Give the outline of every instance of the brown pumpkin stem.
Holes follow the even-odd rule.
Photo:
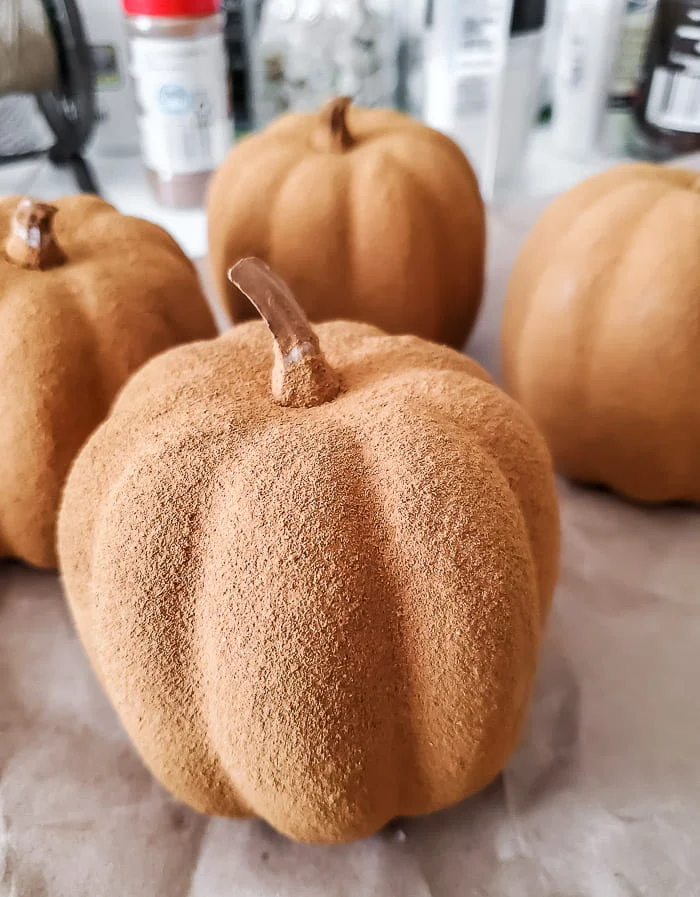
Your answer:
[[[53,219],[58,209],[53,205],[26,197],[19,201],[10,223],[10,232],[5,245],[5,253],[8,260],[19,267],[35,270],[44,270],[62,264],[65,260],[65,256],[57,242],[53,229]]]
[[[318,338],[287,284],[258,258],[244,258],[228,270],[228,278],[251,302],[267,324],[273,336],[275,357],[272,375],[272,395],[278,405],[293,407],[313,407],[333,400],[340,392],[340,379],[335,370],[329,365],[320,348]]]
[[[334,98],[327,103],[321,110],[319,114],[320,121],[319,126],[316,130],[315,140],[317,148],[327,152],[342,153],[348,150],[354,145],[355,141],[348,128],[347,121],[347,111],[351,103],[351,97],[344,96]]]

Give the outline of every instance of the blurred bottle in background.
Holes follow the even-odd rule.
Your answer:
[[[536,121],[541,98],[542,66],[545,38],[544,28],[546,9],[544,0],[514,0],[503,88],[504,97],[499,124],[495,178],[496,191],[508,189],[516,180],[523,165],[532,128]]]
[[[553,85],[553,143],[556,149],[564,155],[576,158],[584,158],[598,149],[614,64],[625,13],[627,0],[568,0],[565,4]]]
[[[432,14],[433,0],[396,0],[397,25],[399,36],[396,103],[398,108],[416,118],[422,118],[424,112],[425,90],[425,40]]]
[[[266,0],[263,8],[256,53],[256,115],[258,127],[263,127],[276,116],[288,111],[312,111],[318,109],[331,95],[349,95],[359,104],[367,106],[391,106],[395,104],[397,86],[399,33],[391,3],[386,0]]]
[[[233,137],[223,33],[224,22],[219,0],[123,0],[129,44],[130,68],[136,93],[141,150],[155,196],[161,204],[173,207],[193,207],[202,205],[209,177],[225,157]]]
[[[253,57],[255,50],[255,39],[262,12],[263,0],[223,0],[223,10],[225,18],[224,37],[228,60],[229,83],[235,124],[237,134],[242,135],[254,129],[255,125],[253,76]]]
[[[429,36],[426,69],[426,122],[452,136],[467,154],[477,170],[483,195],[489,199],[514,183],[524,160],[529,136],[536,117],[540,82],[545,12],[545,0],[435,0]]]
[[[626,0],[607,94],[606,106],[601,137],[601,147],[614,155],[624,153],[635,127],[632,112],[638,89],[657,4],[656,0]]]
[[[657,160],[664,160],[676,155],[700,150],[700,0],[659,0],[642,74],[634,115],[638,128],[630,137],[628,148],[633,154]]]
[[[551,119],[553,98],[553,88],[557,57],[563,23],[565,0],[547,0],[542,52],[538,106],[538,121],[547,122]]]

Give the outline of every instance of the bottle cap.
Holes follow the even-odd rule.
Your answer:
[[[221,5],[221,0],[122,0],[123,11],[128,15],[141,15],[159,17],[173,17],[206,16],[219,12]]]

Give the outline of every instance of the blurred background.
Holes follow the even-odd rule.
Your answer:
[[[78,190],[98,192],[125,212],[148,218],[166,227],[192,257],[207,252],[203,199],[209,177],[231,145],[286,111],[314,111],[332,94],[350,95],[360,105],[395,107],[454,137],[476,167],[484,196],[491,202],[556,192],[626,157],[663,161],[700,149],[700,0],[326,0],[0,0],[0,193],[31,193],[47,199]]]

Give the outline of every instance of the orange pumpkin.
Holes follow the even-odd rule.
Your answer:
[[[17,197],[0,198],[0,244],[5,246],[0,262],[0,556],[18,558],[38,566],[55,567],[55,526],[59,500],[66,473],[80,446],[106,414],[114,396],[133,371],[158,352],[188,340],[215,335],[214,324],[191,263],[164,230],[148,222],[120,215],[112,206],[95,196],[70,196],[51,205]]]
[[[626,164],[597,175],[559,197],[543,214],[523,246],[511,277],[504,313],[502,339],[503,370],[508,390],[529,410],[548,441],[559,470],[577,480],[605,485],[630,498],[652,502],[672,500],[700,501],[700,203],[700,177],[697,172],[641,164]]]
[[[236,260],[251,254],[262,258],[285,278],[311,320],[343,319],[370,322],[391,333],[411,333],[458,347],[462,346],[476,317],[482,292],[485,244],[484,210],[475,175],[460,149],[447,137],[395,111],[351,107],[346,97],[334,100],[319,114],[288,114],[259,134],[246,138],[233,149],[210,183],[208,202],[210,259],[219,293],[236,321],[253,316],[248,302],[227,279],[226,270]]]
[[[232,273],[271,325],[275,348],[262,321],[241,324],[218,339],[171,350],[144,367],[121,392],[113,411],[81,451],[68,479],[59,524],[59,549],[66,590],[82,642],[127,730],[150,768],[174,794],[200,811],[229,816],[259,816],[295,839],[324,842],[345,841],[372,833],[394,816],[430,813],[482,788],[503,768],[517,741],[527,708],[558,563],[558,515],[551,464],[544,442],[523,411],[494,385],[476,363],[456,352],[412,336],[389,336],[369,325],[334,321],[312,330],[288,290],[261,263],[246,259]]]

